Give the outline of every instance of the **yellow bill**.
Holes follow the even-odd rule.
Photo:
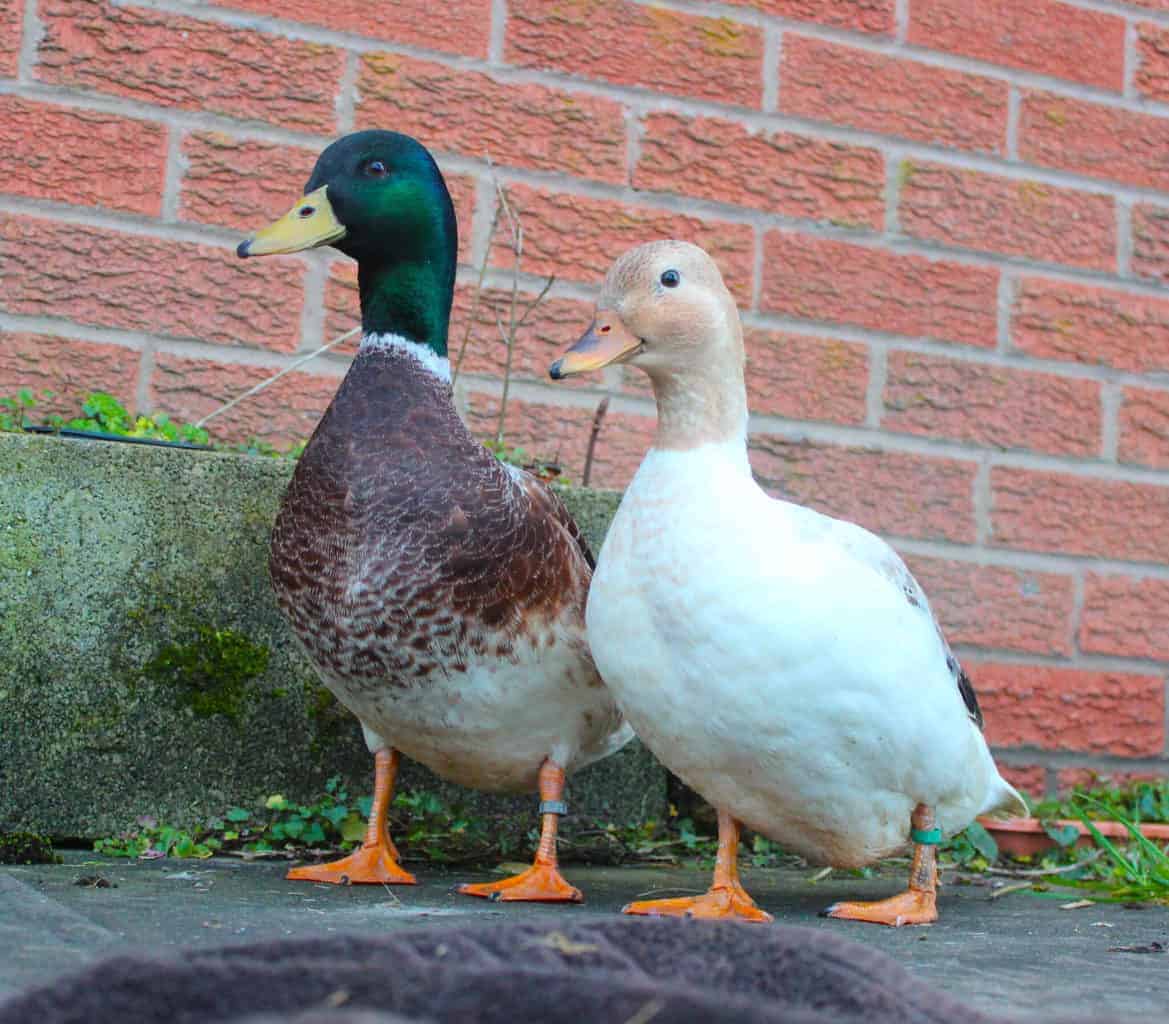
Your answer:
[[[549,370],[551,378],[555,380],[600,369],[610,364],[628,359],[641,349],[643,342],[630,331],[616,314],[609,310],[599,314],[582,337],[559,359],[552,364]]]
[[[346,228],[338,221],[327,196],[327,186],[322,186],[305,196],[285,215],[240,244],[236,252],[241,258],[295,252],[327,244],[346,236]]]

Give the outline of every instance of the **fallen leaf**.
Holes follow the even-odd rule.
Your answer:
[[[1095,901],[1084,899],[1059,905],[1059,909],[1064,910],[1071,910],[1087,908],[1095,905]]]
[[[1167,947],[1161,942],[1155,941],[1145,945],[1119,946],[1108,947],[1108,952],[1137,953],[1137,954],[1164,953],[1167,951]]]
[[[559,931],[551,931],[531,944],[536,945],[542,945],[547,946],[567,956],[581,955],[587,953],[599,951],[599,947],[595,944],[589,943],[579,943],[575,942]]]

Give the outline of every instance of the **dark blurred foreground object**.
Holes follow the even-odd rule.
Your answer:
[[[127,1024],[396,1024],[400,1022],[587,1024],[734,1022],[738,1024],[826,1024],[830,1022],[988,1024],[993,1021],[913,977],[885,954],[825,931],[786,927],[758,928],[731,922],[614,919],[579,923],[430,927],[388,933],[230,947],[163,958],[120,955],[0,1005],[0,1024]]]

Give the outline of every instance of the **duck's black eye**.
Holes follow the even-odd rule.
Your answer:
[[[388,170],[384,162],[380,160],[374,159],[369,161],[365,164],[364,171],[367,176],[378,178],[384,177],[388,174]]]
[[[678,271],[673,269],[668,269],[661,274],[660,281],[662,285],[669,288],[673,288],[678,286],[680,282],[680,275]]]

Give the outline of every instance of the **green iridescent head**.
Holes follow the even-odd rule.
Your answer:
[[[294,252],[329,244],[358,261],[363,331],[367,333],[394,333],[428,345],[439,355],[446,355],[446,340],[457,258],[457,229],[452,202],[440,171],[426,148],[409,136],[389,131],[372,130],[352,133],[331,144],[320,154],[301,200],[283,217],[241,244],[237,251],[241,257]]]

